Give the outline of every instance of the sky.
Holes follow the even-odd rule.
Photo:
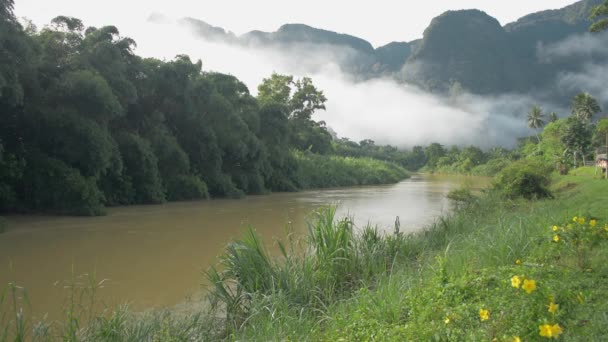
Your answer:
[[[433,18],[448,10],[477,8],[484,11],[496,18],[504,25],[530,13],[542,10],[560,8],[576,1],[570,0],[428,0],[412,2],[389,0],[361,1],[357,0],[312,0],[300,1],[278,0],[173,0],[169,1],[165,0],[106,0],[102,1],[80,0],[15,0],[15,14],[19,17],[27,17],[41,28],[57,15],[66,15],[82,19],[87,26],[115,25],[120,29],[144,20],[152,13],[161,13],[171,18],[193,17],[224,28],[237,34],[241,34],[255,29],[272,32],[285,23],[303,23],[316,27],[357,36],[369,41],[376,47],[394,41],[409,41],[420,38],[424,30]]]

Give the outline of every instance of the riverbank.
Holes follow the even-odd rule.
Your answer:
[[[602,200],[608,190],[608,182],[595,178],[587,172],[581,171],[571,176],[556,176],[552,188],[556,199],[539,201],[505,200],[491,192],[484,193],[452,215],[439,220],[424,232],[408,236],[379,236],[370,228],[360,235],[349,234],[348,220],[330,224],[328,213],[319,216],[312,228],[314,252],[305,256],[287,253],[284,258],[277,260],[265,258],[258,240],[251,237],[226,255],[228,261],[241,257],[239,263],[232,263],[240,272],[241,294],[229,292],[232,288],[218,288],[219,312],[187,314],[164,311],[138,315],[123,309],[91,321],[88,329],[79,332],[84,340],[162,339],[170,336],[174,339],[283,340],[473,340],[536,340],[542,338],[540,334],[559,334],[567,340],[597,340],[606,335],[606,318],[599,313],[608,311],[608,291],[603,279],[608,275],[605,226],[608,213]],[[220,272],[217,284],[234,284],[235,278]],[[67,324],[55,327],[57,335],[65,334]]]

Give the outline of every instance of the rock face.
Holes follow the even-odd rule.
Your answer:
[[[468,89],[474,89],[489,93],[503,90],[502,83],[509,75],[512,52],[509,47],[509,39],[507,34],[496,19],[492,18],[484,12],[476,10],[464,10],[460,11],[449,11],[434,19],[426,30],[419,46],[411,55],[407,61],[404,72],[404,76],[407,81],[420,84],[431,90],[441,90],[452,82],[458,81]]]
[[[448,89],[450,84],[457,81],[467,90],[477,93],[495,93],[507,91],[527,91],[550,82],[559,72],[576,70],[584,64],[582,60],[558,61],[547,62],[538,58],[539,48],[562,40],[571,35],[586,32],[590,24],[588,17],[591,8],[603,2],[603,0],[584,0],[561,9],[544,11],[528,15],[503,27],[493,18],[478,10],[449,11],[434,19],[426,30],[418,49],[412,53],[404,67],[404,80],[421,85],[425,89],[442,91]]]

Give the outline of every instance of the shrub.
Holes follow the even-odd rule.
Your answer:
[[[80,172],[61,161],[36,152],[29,160],[28,167],[24,175],[26,186],[25,194],[27,203],[31,205],[33,209],[49,209],[55,212],[80,215],[99,215],[103,213],[103,195],[97,186],[95,178],[82,176]]]
[[[182,200],[205,199],[209,197],[207,186],[199,177],[187,175],[179,175],[171,178],[167,183],[167,193],[168,199],[173,201],[178,200]]]
[[[552,197],[551,193],[548,188],[551,182],[550,175],[552,171],[551,165],[537,160],[531,160],[527,159],[514,162],[505,168],[496,175],[493,185],[495,189],[499,191],[508,198],[515,198],[522,197],[528,199],[535,199],[548,197]]]

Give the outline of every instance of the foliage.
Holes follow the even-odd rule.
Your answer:
[[[529,128],[535,129],[535,130],[540,128],[545,125],[544,116],[540,107],[536,106],[535,105],[527,115],[527,123]]]
[[[582,93],[578,94],[573,98],[571,106],[572,110],[572,115],[583,121],[591,121],[594,115],[602,111],[596,99],[593,98],[590,94],[586,93]]]
[[[551,181],[550,176],[552,166],[540,161],[530,159],[515,161],[506,167],[496,175],[493,186],[505,196],[508,198],[513,198],[522,197],[528,199],[535,199],[547,197],[552,197],[551,193],[548,188]]]
[[[597,21],[593,23],[589,29],[592,32],[599,32],[608,29],[608,18],[605,17],[608,16],[608,1],[604,2],[604,3],[593,8],[591,12],[590,19],[597,19]]]
[[[396,181],[394,174],[387,175],[384,164],[374,164],[378,171],[352,172],[347,177],[369,177],[336,181],[345,175],[335,175],[333,180],[325,182],[301,178],[309,164],[306,159],[295,159],[292,149],[323,154],[333,153],[332,137],[324,123],[312,120],[313,113],[325,109],[326,97],[309,78],[295,79],[291,76],[273,74],[260,85],[258,98],[252,96],[246,86],[234,76],[202,71],[202,61],[194,61],[182,54],[169,61],[142,58],[134,54],[135,41],[121,35],[115,26],[88,27],[78,18],[59,16],[39,32],[34,27],[22,28],[12,15],[13,1],[5,1],[1,4],[0,39],[0,148],[0,211],[33,210],[61,213],[100,214],[104,205],[147,203],[161,203],[167,200],[187,200],[214,197],[238,197],[275,191],[293,191],[308,186],[320,186],[376,183],[383,180]]]
[[[402,168],[392,163],[366,158],[359,158],[318,155],[306,152],[295,152],[294,156],[299,166],[296,180],[301,188],[316,188],[380,184],[395,183],[409,177],[409,173]]]

